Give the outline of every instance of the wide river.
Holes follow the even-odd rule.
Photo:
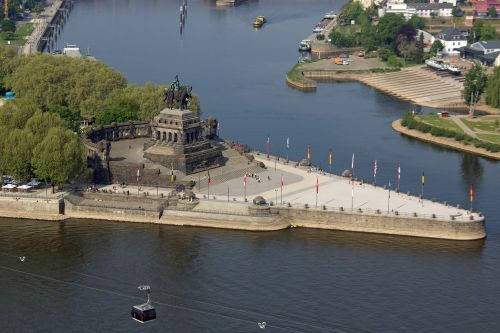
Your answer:
[[[283,75],[298,60],[297,43],[308,34],[325,12],[340,9],[342,0],[251,0],[236,8],[216,9],[213,0],[189,0],[186,26],[181,36],[179,29],[179,0],[78,0],[58,42],[58,47],[73,43],[125,74],[131,83],[170,83],[176,74],[199,94],[204,114],[219,117],[221,124],[221,135],[262,149],[267,135],[271,138],[273,152],[284,154],[285,139],[289,135],[291,143],[290,156],[295,159],[304,158],[309,143],[315,164],[327,166],[329,148],[333,147],[335,173],[348,168],[355,152],[357,176],[371,180],[374,159],[378,160],[378,183],[395,182],[397,162],[401,163],[401,190],[416,193],[420,192],[420,174],[426,171],[425,195],[468,207],[468,188],[473,182],[476,189],[475,208],[486,215],[488,237],[485,241],[462,242],[328,231],[295,229],[279,232],[261,233],[91,221],[41,222],[6,219],[0,221],[0,311],[3,319],[0,331],[11,332],[259,332],[258,322],[265,321],[269,332],[497,332],[500,325],[500,178],[498,163],[408,139],[391,130],[390,123],[413,106],[358,83],[322,84],[316,93],[306,94],[287,88]],[[158,316],[157,321],[141,325],[130,319],[130,306],[141,302],[144,296],[136,288],[143,283],[151,285]],[[254,31],[250,24],[257,15],[266,15],[269,22],[260,31]],[[27,256],[23,263],[18,256]]]

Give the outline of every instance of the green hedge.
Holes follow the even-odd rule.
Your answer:
[[[483,148],[493,153],[500,152],[500,145],[498,144],[482,141],[465,134],[427,124],[416,119],[412,112],[410,112],[405,114],[401,122],[402,126],[406,127],[410,129],[415,129],[424,133],[429,133],[434,136],[438,137],[442,137],[453,138],[457,141],[461,142],[465,145],[471,144],[478,148]]]

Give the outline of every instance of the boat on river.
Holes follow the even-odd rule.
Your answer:
[[[265,17],[263,16],[258,16],[254,22],[253,23],[253,27],[256,28],[260,28],[267,22]]]
[[[298,46],[299,51],[303,52],[307,52],[311,51],[311,41],[309,40],[302,40],[299,44],[299,48]]]
[[[337,15],[336,15],[335,11],[331,11],[329,12],[324,15],[324,19],[335,19]]]
[[[426,66],[434,70],[442,71],[446,71],[447,69],[445,65],[442,61],[438,60],[435,60],[429,59],[425,61]]]

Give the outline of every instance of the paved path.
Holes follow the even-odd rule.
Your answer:
[[[463,123],[460,117],[456,116],[450,116],[451,120],[458,126],[468,135],[474,138],[478,139],[478,137],[475,132],[472,131],[468,126]]]

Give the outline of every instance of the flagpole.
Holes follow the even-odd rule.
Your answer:
[[[281,205],[283,205],[283,198],[282,200],[283,196],[283,176],[281,173],[281,190],[280,197]]]
[[[354,178],[352,178],[351,181],[352,186],[351,197],[351,211],[353,211],[354,203],[353,205],[354,201]]]
[[[425,182],[424,173],[422,173],[422,177],[421,190],[421,198],[422,208],[424,204],[424,184]]]
[[[389,180],[388,193],[388,202],[387,209],[387,213],[389,213],[390,207],[390,182]]]
[[[229,186],[228,184],[227,191],[227,197],[228,203],[230,201],[229,198],[230,197],[229,192]]]
[[[398,175],[397,180],[397,192],[399,192],[400,178],[400,163],[398,163],[398,167],[397,171]]]
[[[317,175],[316,184],[316,203],[315,205],[317,209],[318,203],[318,196],[319,188],[318,177]]]

